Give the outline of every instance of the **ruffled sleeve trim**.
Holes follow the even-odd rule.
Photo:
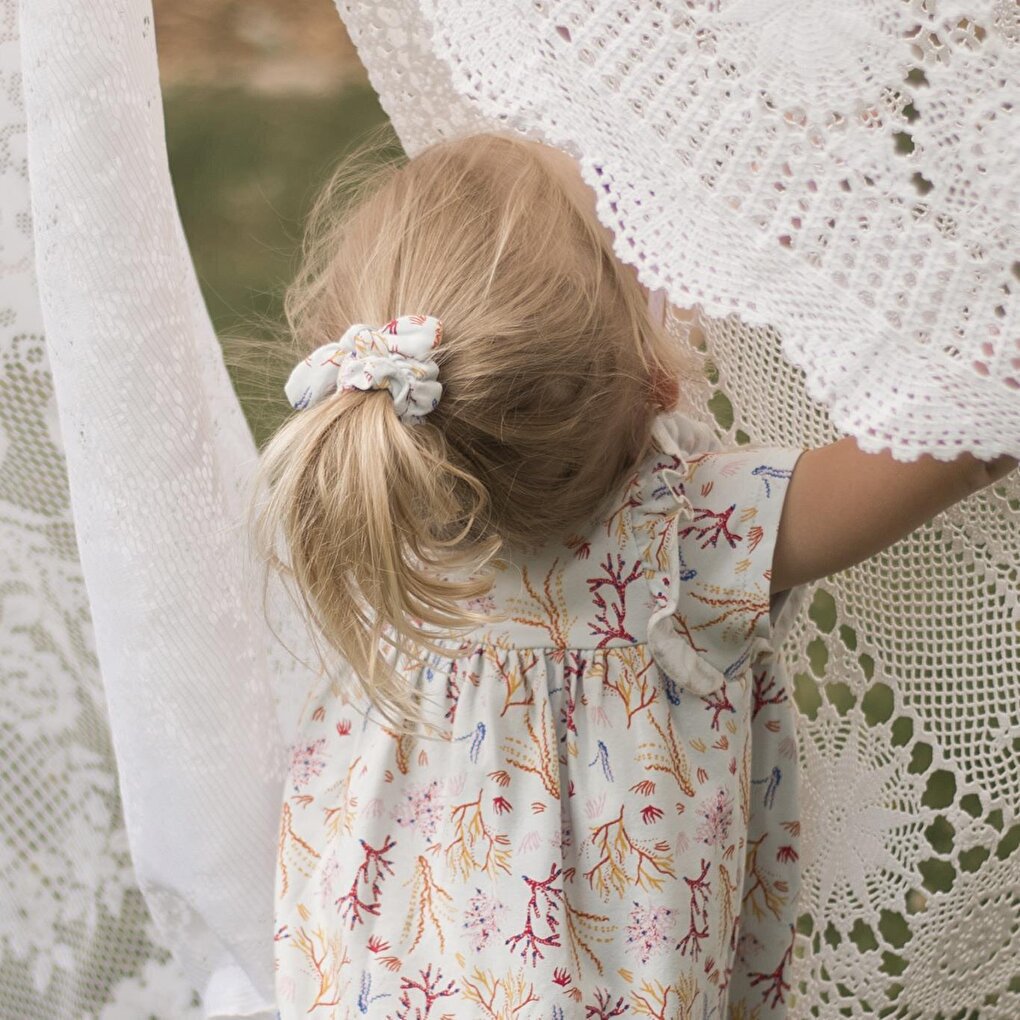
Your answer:
[[[684,451],[678,443],[688,422],[676,416],[669,418],[661,415],[653,429],[654,452],[632,515],[635,535],[643,549],[646,577],[655,608],[648,621],[647,638],[650,653],[661,670],[675,683],[700,696],[706,695],[719,688],[725,681],[724,673],[699,654],[691,644],[679,638],[675,618],[682,574],[676,533],[681,523],[693,520],[693,508],[685,493],[684,482],[688,469]],[[696,438],[692,431],[685,437],[689,440]]]
[[[772,555],[786,488],[801,449],[782,447],[721,450],[718,440],[707,427],[678,415],[661,416],[652,432],[656,448],[646,465],[641,489],[632,511],[632,522],[654,608],[648,622],[647,637],[650,652],[660,668],[673,682],[699,696],[709,695],[761,656],[774,655],[802,606],[805,590],[798,588],[769,600]]]

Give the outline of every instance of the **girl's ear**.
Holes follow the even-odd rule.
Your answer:
[[[665,373],[657,366],[653,366],[650,379],[652,401],[655,407],[663,411],[667,411],[673,409],[679,401],[680,395],[680,388],[679,379]]]

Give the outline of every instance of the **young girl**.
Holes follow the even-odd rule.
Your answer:
[[[293,582],[324,645],[324,677],[302,712],[281,819],[277,880],[276,978],[280,1017],[472,1018],[779,1017],[787,1013],[800,866],[794,709],[776,651],[795,609],[791,591],[873,554],[1016,465],[1012,459],[901,462],[861,452],[850,437],[820,449],[775,447],[720,450],[714,434],[678,409],[682,380],[698,369],[659,323],[633,270],[619,262],[573,160],[546,146],[495,133],[450,140],[379,171],[348,208],[336,210],[330,188],[317,205],[302,271],[285,304],[301,356],[286,386],[295,413],[265,448],[260,477],[269,492],[256,521],[260,555]]]

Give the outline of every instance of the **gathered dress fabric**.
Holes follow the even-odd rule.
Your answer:
[[[781,513],[799,447],[722,448],[707,427],[675,411],[657,417],[649,452],[589,526],[524,558],[502,561],[493,590],[473,605],[495,619],[458,642],[454,658],[435,656],[407,671],[407,681],[444,709],[443,739],[393,734],[375,711],[328,679],[311,692],[302,711],[281,812],[276,887],[275,975],[279,1016],[413,1020],[449,1018],[771,1018],[787,1016],[800,864],[796,738],[790,686],[777,650],[801,597],[800,587],[770,598],[772,559]]]

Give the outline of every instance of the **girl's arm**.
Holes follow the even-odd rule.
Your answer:
[[[1018,464],[1017,459],[1006,455],[989,462],[965,453],[953,461],[940,461],[927,454],[910,463],[895,460],[888,451],[876,454],[863,452],[849,436],[829,445],[806,450],[798,459],[788,486],[774,550],[770,591],[774,595],[793,586],[833,574],[866,559],[904,537],[943,510],[1010,473]]]

